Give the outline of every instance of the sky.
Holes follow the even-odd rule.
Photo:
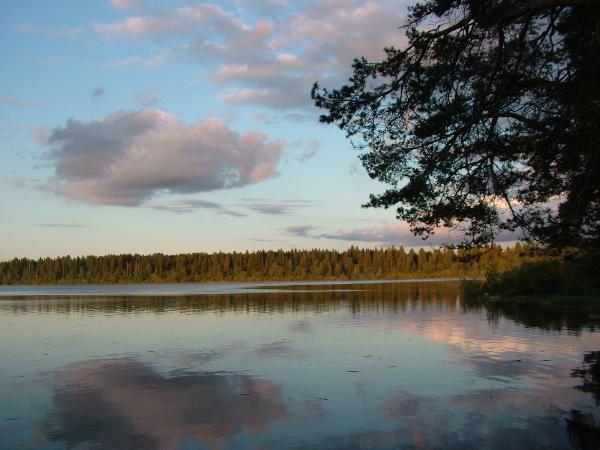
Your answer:
[[[385,46],[402,46],[406,39],[400,28],[406,15],[406,2],[381,0],[266,0],[203,2],[180,0],[73,0],[0,2],[0,151],[2,155],[0,194],[0,258],[125,253],[242,251],[260,249],[376,247],[386,245],[422,245],[395,216],[395,211],[362,208],[370,193],[383,192],[385,186],[369,178],[342,130],[317,122],[320,113],[309,100],[312,83],[338,88],[347,79],[353,57],[381,58]]]

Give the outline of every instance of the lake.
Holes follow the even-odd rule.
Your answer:
[[[299,283],[218,283],[171,285],[0,287],[0,448],[234,449],[538,449],[597,448],[600,422],[596,353],[600,349],[599,320],[572,312],[558,315],[515,306],[473,307],[462,304],[457,281],[426,280],[405,282]]]

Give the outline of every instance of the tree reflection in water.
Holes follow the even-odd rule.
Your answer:
[[[584,450],[600,449],[600,423],[597,423],[593,414],[587,413],[577,410],[571,410],[566,420],[567,430],[570,441],[575,449]],[[583,384],[575,386],[575,389],[592,394],[598,407],[600,404],[600,351],[594,351],[585,354],[582,366],[573,370],[571,376],[583,379]]]

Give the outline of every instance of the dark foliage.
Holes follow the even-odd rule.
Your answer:
[[[577,410],[573,410],[565,420],[569,439],[574,449],[579,450],[596,450],[600,449],[600,426],[597,424],[593,415],[583,413]]]
[[[595,351],[585,353],[582,367],[573,370],[571,376],[583,379],[583,384],[575,387],[579,390],[590,393],[593,395],[597,405],[600,406],[600,351]]]
[[[361,159],[371,177],[392,185],[383,195],[372,195],[367,207],[397,207],[398,218],[409,221],[415,234],[427,235],[440,225],[465,227],[465,244],[490,243],[499,232],[518,230],[528,239],[554,246],[598,246],[600,241],[600,42],[600,2],[593,0],[428,0],[413,6],[405,29],[409,43],[406,49],[386,48],[386,59],[378,63],[357,58],[348,84],[336,90],[321,89],[316,83],[311,94],[317,106],[327,109],[320,121],[338,124],[362,151]]]
[[[482,287],[483,291],[489,294],[509,297],[516,296],[545,295],[595,295],[600,293],[600,278],[595,267],[577,261],[549,260],[545,261],[528,262],[518,267],[512,268],[502,274],[490,273]]]
[[[571,410],[566,422],[569,439],[575,449],[584,450],[600,449],[600,425],[596,421],[594,414],[587,414],[581,411],[575,410]],[[595,400],[596,406],[600,405],[600,351],[593,351],[585,354],[582,366],[573,370],[570,376],[582,379],[583,383],[574,388],[592,394]]]

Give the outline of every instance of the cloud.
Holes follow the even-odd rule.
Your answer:
[[[247,119],[253,121],[265,124],[271,124],[278,123],[280,119],[276,116],[272,115],[268,115],[264,113],[252,113],[247,115]]]
[[[282,243],[289,242],[286,240],[272,239],[254,238],[250,238],[251,241],[259,242],[278,243]]]
[[[306,237],[354,242],[369,243],[376,243],[384,245],[399,245],[411,247],[416,246],[427,246],[431,245],[440,246],[456,244],[465,238],[460,230],[451,230],[447,228],[440,228],[426,240],[412,234],[408,223],[404,222],[399,222],[394,224],[384,224],[368,227],[355,228],[333,232],[317,232],[316,227],[308,225],[295,226],[286,228],[283,231],[298,237]],[[520,236],[516,234],[506,232],[500,234],[497,238],[497,242],[505,242],[517,240]]]
[[[261,214],[280,215],[287,215],[293,213],[296,209],[315,206],[313,202],[304,200],[287,200],[285,201],[250,201],[241,205],[250,210]]]
[[[309,122],[318,123],[318,114],[310,114],[298,112],[291,112],[283,115],[283,117],[286,121],[303,122]]]
[[[256,12],[262,17],[266,16],[276,18],[280,12],[284,9],[289,7],[289,0],[244,0],[239,2],[239,8]]]
[[[247,214],[244,214],[236,211],[224,209],[224,210],[219,211],[218,213],[223,215],[227,215],[235,217],[247,217]]]
[[[225,93],[219,98],[226,102],[239,105],[246,104],[250,105],[263,106],[283,110],[306,105],[310,98],[310,87],[311,83],[306,83],[302,86],[294,86],[292,90],[286,92],[285,89],[276,89],[270,88],[237,90]]]
[[[371,227],[358,228],[347,230],[339,230],[333,233],[322,233],[319,237],[327,239],[376,243],[414,245],[426,245],[427,243],[411,234],[408,225],[404,223],[398,224],[387,224]]]
[[[52,133],[52,129],[47,127],[33,127],[29,129],[30,136],[40,145],[45,145]]]
[[[83,31],[83,27],[74,27],[52,28],[36,25],[29,22],[25,22],[27,23],[22,23],[15,26],[15,30],[20,33],[37,34],[41,34],[52,37],[58,37],[75,38]]]
[[[101,87],[95,87],[91,93],[92,101],[96,101],[101,99],[104,97],[105,93],[105,88]]]
[[[283,121],[296,122],[311,122],[318,123],[318,114],[312,114],[297,112],[293,112],[282,114],[266,114],[262,112],[256,113],[251,113],[247,115],[247,119],[253,121],[266,124],[272,124],[279,123]]]
[[[0,105],[19,106],[27,107],[30,106],[37,106],[37,103],[28,101],[20,100],[12,97],[4,96],[0,96]]]
[[[321,143],[319,140],[311,140],[307,141],[303,140],[299,140],[290,144],[290,146],[296,146],[301,152],[293,157],[298,162],[303,163],[316,156],[320,147]]]
[[[39,227],[58,228],[87,228],[87,225],[75,224],[51,223],[41,223],[39,224],[35,224],[33,225]]]
[[[226,32],[243,31],[245,26],[217,5],[204,4],[199,6],[191,7],[184,7],[173,9],[163,9],[148,16],[133,16],[124,20],[107,23],[94,23],[93,28],[100,33],[117,37],[121,36],[132,37],[158,37],[194,34],[200,30],[212,27]]]
[[[234,216],[235,217],[244,217],[247,215],[242,213],[228,209],[224,206],[218,203],[200,199],[187,199],[168,204],[148,204],[144,206],[154,209],[177,213],[185,213],[192,212],[199,209],[205,209],[214,210],[217,214]]]
[[[109,0],[109,2],[114,9],[119,10],[128,10],[138,8],[139,4],[138,0]]]
[[[205,4],[197,6],[158,10],[143,16],[132,16],[120,21],[94,24],[96,32],[115,37],[131,37],[153,39],[169,37],[178,39],[168,51],[179,59],[190,59],[207,67],[212,82],[228,89],[220,95],[221,100],[235,104],[248,104],[279,110],[294,110],[312,108],[309,92],[314,81],[319,80],[325,84],[340,85],[350,73],[350,66],[354,58],[362,56],[376,60],[384,56],[383,47],[400,46],[407,42],[403,32],[398,29],[404,22],[405,3],[388,0],[330,0],[317,2],[303,2],[296,4],[294,9],[277,7],[277,2],[265,1],[246,2],[234,12],[229,12],[216,5]],[[137,57],[126,62],[152,66],[166,62],[170,58],[158,58],[154,56],[151,63]],[[246,17],[263,17],[253,22]]]
[[[297,237],[309,237],[311,232],[316,229],[314,228],[316,227],[309,225],[299,225],[295,226],[289,226],[282,230]]]
[[[148,88],[139,92],[133,96],[133,102],[138,106],[144,108],[155,106],[158,102],[158,98],[156,94],[158,89],[152,88]]]
[[[229,83],[235,87],[221,96],[222,100],[237,104],[250,104],[279,109],[307,108],[311,104],[309,93],[313,82],[319,80],[329,84],[339,84],[344,81],[353,59],[360,56],[376,59],[383,57],[383,48],[392,45],[401,45],[405,40],[398,28],[404,21],[397,2],[384,1],[374,2],[346,1],[344,2],[321,2],[312,4],[288,20],[280,21],[270,34],[267,43],[261,48],[260,59],[253,60],[246,58],[244,65],[238,61],[220,66],[214,73],[214,81],[220,84]]]
[[[155,68],[175,59],[176,59],[176,55],[170,51],[160,51],[150,56],[136,56],[120,59],[107,65],[109,67],[122,67],[133,66],[149,68]]]
[[[189,199],[187,200],[180,200],[180,201],[168,204],[147,204],[146,207],[154,209],[161,210],[178,213],[184,213],[193,211],[199,209],[208,209],[219,210],[223,208],[223,206],[217,203],[212,202],[200,199]]]
[[[149,110],[115,112],[102,119],[87,121],[70,118],[64,126],[55,128],[45,142],[47,149],[46,157],[55,165],[55,177],[44,186],[66,197],[96,204],[135,206],[148,200],[159,192],[190,193],[241,187],[273,177],[284,146],[283,141],[268,141],[265,135],[252,130],[240,134],[232,130],[219,120],[209,119],[187,125],[162,110]]]

